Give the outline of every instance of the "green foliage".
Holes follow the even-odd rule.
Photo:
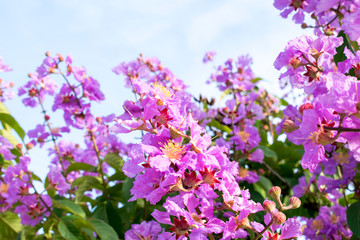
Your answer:
[[[21,230],[22,226],[20,223],[20,219],[16,214],[9,211],[1,213],[0,214],[0,239],[15,239],[18,235]]]
[[[347,210],[346,212],[347,220],[349,227],[355,236],[360,237],[360,201],[358,201],[350,206]]]

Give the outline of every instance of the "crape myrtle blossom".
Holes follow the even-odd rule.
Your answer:
[[[281,240],[297,238],[301,236],[302,236],[302,231],[300,222],[295,218],[290,218],[285,221],[283,225],[271,225],[271,227],[263,234],[263,238],[261,238],[265,240],[268,239]],[[251,225],[259,232],[261,232],[264,228],[265,227],[261,224],[256,222],[251,222]],[[270,223],[272,216],[268,213],[264,216],[264,221],[266,225]],[[278,233],[278,230],[280,230],[280,233]]]
[[[307,239],[312,239],[316,240],[329,239],[339,240],[344,239],[350,239],[352,233],[347,226],[346,215],[346,208],[336,204],[330,207],[324,206],[320,207],[319,215],[315,218],[308,219],[304,219],[306,223],[304,230],[304,234]]]
[[[123,170],[128,177],[135,178],[133,187],[130,191],[132,195],[129,201],[134,201],[140,198],[144,198],[152,204],[156,204],[161,201],[165,201],[164,207],[166,212],[155,210],[152,215],[158,222],[170,226],[169,232],[161,232],[157,239],[208,239],[209,234],[223,234],[223,240],[241,236],[247,236],[247,232],[238,227],[236,218],[238,214],[246,216],[263,210],[262,205],[251,200],[249,191],[240,189],[237,177],[240,171],[237,161],[229,161],[229,149],[224,146],[212,146],[210,137],[192,112],[192,105],[188,94],[174,88],[169,84],[153,80],[159,70],[155,67],[153,62],[145,64],[138,60],[129,64],[123,63],[113,71],[125,74],[127,83],[139,98],[135,101],[126,101],[123,106],[124,113],[118,117],[114,119],[115,123],[111,130],[118,133],[126,133],[138,130],[143,132],[141,143],[132,146],[128,160],[124,163]],[[249,96],[239,93],[237,98],[241,103],[239,110],[236,109],[237,101],[228,101],[228,107],[237,111],[241,117],[235,120],[243,132],[239,136],[238,144],[241,150],[248,154],[250,160],[261,162],[264,156],[261,149],[255,149],[258,145],[260,138],[255,128],[247,124],[254,124],[256,120],[263,118],[262,108],[256,105],[255,101],[260,95],[250,94],[253,76],[251,70],[248,66],[250,62],[249,57],[240,58],[236,64],[236,88],[249,92]],[[226,222],[217,218],[214,212],[217,208],[230,210],[229,215],[225,214]],[[230,77],[232,61],[228,61],[225,70]],[[252,182],[257,181],[258,177],[255,172],[253,177],[246,180]],[[228,123],[234,122],[234,118],[229,115]],[[172,197],[168,196],[177,193]]]
[[[342,44],[342,38],[328,37],[322,36],[318,38],[303,35],[303,36],[289,42],[284,51],[280,53],[274,63],[275,68],[279,70],[286,68],[285,72],[281,74],[279,78],[283,87],[288,81],[295,88],[303,88],[307,94],[314,94],[314,96],[325,93],[326,91],[326,75],[334,70],[335,64],[332,62],[334,53],[336,55],[336,48]]]
[[[30,162],[30,158],[26,156],[19,157],[19,163],[13,166],[9,166],[5,171],[2,180],[0,194],[0,202],[1,212],[15,206],[14,212],[20,215],[21,220],[21,224],[34,226],[39,223],[44,219],[44,215],[49,217],[50,213],[46,207],[51,207],[52,203],[50,196],[43,194],[33,193],[34,191],[32,184],[30,183],[32,175],[28,168]]]
[[[159,239],[158,236],[162,231],[160,224],[155,221],[151,221],[147,222],[144,221],[139,224],[134,224],[132,225],[130,230],[128,230],[125,234],[125,239],[128,240],[136,240],[140,239],[153,240]]]
[[[293,13],[293,21],[298,24],[302,24],[303,28],[311,27],[314,28],[314,33],[318,35],[331,35],[336,34],[343,30],[348,34],[351,34],[352,39],[357,40],[359,37],[358,30],[354,27],[359,20],[358,10],[360,6],[360,2],[356,0],[284,0],[274,0],[274,6],[278,9],[282,11],[280,15],[285,18],[286,18]],[[315,21],[309,25],[304,22],[306,13]]]

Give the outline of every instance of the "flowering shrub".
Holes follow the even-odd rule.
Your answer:
[[[0,104],[0,120],[3,128],[0,132],[0,239],[124,239],[128,240],[195,239],[265,239],[272,240],[304,238],[309,239],[356,239],[360,237],[360,175],[359,171],[360,151],[360,105],[359,101],[360,59],[358,42],[360,38],[359,1],[341,0],[274,0],[274,6],[282,11],[281,16],[286,17],[294,11],[293,20],[304,28],[313,27],[317,36],[302,36],[289,42],[274,62],[274,67],[282,72],[279,78],[282,87],[298,88],[304,90],[301,106],[292,106],[283,98],[278,98],[259,86],[260,80],[251,69],[252,58],[240,55],[236,60],[230,59],[216,67],[216,52],[206,52],[203,62],[215,66],[207,84],[216,84],[226,100],[223,106],[214,107],[216,99],[193,96],[187,92],[187,86],[156,58],[148,58],[141,55],[133,61],[120,63],[112,71],[125,80],[125,86],[134,93],[134,99],[123,102],[123,111],[96,117],[92,111],[92,102],[101,103],[105,98],[98,81],[89,75],[84,67],[73,66],[72,56],[52,55],[47,52],[44,60],[34,73],[29,74],[29,81],[18,89],[18,95],[26,107],[41,109],[43,121],[26,133],[9,113],[4,104]],[[28,154],[34,147],[43,148],[51,146],[48,150],[51,162],[47,176],[44,181],[27,169],[31,160]],[[12,83],[1,80],[0,98],[2,103],[12,97]],[[142,139],[136,143],[126,144],[121,141],[122,135],[138,131]],[[74,130],[83,132],[84,142],[72,142],[62,136]],[[53,112],[61,112],[64,120],[62,126],[53,126]],[[0,73],[12,70],[0,57]],[[306,14],[310,15],[314,25],[303,22]],[[17,133],[20,143],[9,133],[12,129]],[[43,183],[43,189],[37,189],[35,181]]]

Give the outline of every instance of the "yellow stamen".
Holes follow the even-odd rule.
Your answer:
[[[171,160],[177,160],[181,159],[183,155],[186,151],[183,147],[181,143],[177,143],[170,140],[169,140],[165,143],[164,143],[162,148],[161,149],[164,155],[165,155]]]
[[[240,167],[238,171],[238,176],[242,178],[243,178],[247,176],[248,176],[248,170],[242,167]]]
[[[166,88],[167,87],[157,82],[156,81],[153,85],[153,88],[156,90],[161,93],[162,97],[166,100],[172,97],[173,94]]]
[[[239,135],[242,141],[247,142],[249,138],[250,135],[246,132],[245,131],[241,131],[238,135]]]

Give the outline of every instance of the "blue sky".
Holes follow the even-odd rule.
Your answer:
[[[240,55],[248,54],[253,57],[253,70],[259,76],[265,79],[263,86],[275,94],[279,94],[277,78],[279,74],[272,66],[276,57],[284,48],[288,41],[305,33],[301,28],[290,20],[281,18],[278,10],[273,7],[271,0],[170,0],[106,0],[102,1],[88,0],[33,0],[31,1],[2,1],[0,11],[0,56],[13,68],[12,72],[0,74],[1,78],[14,82],[16,89],[27,81],[27,74],[34,71],[40,64],[46,51],[53,53],[72,54],[75,65],[82,65],[86,67],[89,74],[98,80],[107,99],[103,104],[95,106],[95,115],[106,115],[110,113],[122,114],[122,101],[134,98],[129,91],[124,90],[122,78],[110,72],[112,68],[122,62],[134,59],[141,53],[149,57],[156,56],[179,78],[184,80],[190,87],[189,91],[196,96],[200,93],[209,97],[213,95],[219,96],[214,86],[205,85],[205,82],[212,70],[212,66],[201,64],[204,53],[210,50],[217,52],[216,63],[220,64],[228,58],[235,58]],[[22,106],[18,98],[6,103],[11,112],[25,130],[29,130],[41,121],[40,109],[33,110]],[[34,150],[32,168],[42,176],[46,169],[47,154]],[[57,119],[53,118],[55,124]]]

